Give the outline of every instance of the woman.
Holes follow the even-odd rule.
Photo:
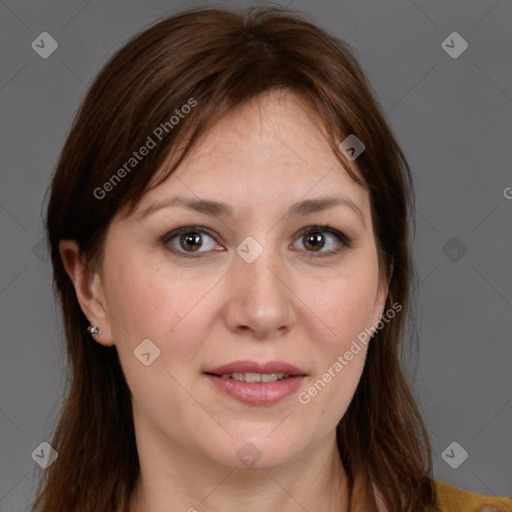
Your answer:
[[[182,13],[158,23],[129,42],[104,66],[84,101],[64,147],[52,182],[47,221],[56,288],[62,303],[72,383],[52,445],[59,457],[47,471],[33,510],[148,512],[171,510],[216,510],[402,511],[512,510],[512,500],[474,495],[431,480],[430,441],[398,360],[410,305],[410,285],[414,275],[410,254],[409,225],[413,202],[410,171],[361,70],[346,45],[297,15],[279,8],[254,8],[242,14],[206,7]]]

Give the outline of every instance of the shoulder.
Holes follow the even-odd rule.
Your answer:
[[[436,492],[439,512],[512,512],[512,498],[498,497],[489,496],[463,490],[443,482],[434,481],[434,487]]]

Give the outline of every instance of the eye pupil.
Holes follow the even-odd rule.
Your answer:
[[[324,246],[325,242],[322,233],[317,232],[315,233],[310,233],[305,236],[305,245],[307,248],[311,248],[315,251],[322,248]]]
[[[186,251],[191,252],[200,247],[201,243],[201,233],[188,233],[180,235],[180,244]]]

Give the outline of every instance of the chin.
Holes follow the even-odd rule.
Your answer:
[[[243,440],[233,443],[233,451],[227,454],[228,465],[235,467],[237,470],[252,471],[273,469],[286,464],[295,456],[296,444],[290,442],[290,438],[284,439],[266,437],[268,434],[266,430],[264,434],[243,437]]]

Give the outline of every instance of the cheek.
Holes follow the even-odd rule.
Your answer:
[[[322,285],[315,288],[310,288],[311,310],[317,314],[325,328],[326,335],[324,340],[330,353],[342,350],[363,331],[372,325],[372,321],[378,284],[378,274],[371,265],[360,265],[352,267],[328,280],[323,280]]]
[[[362,258],[352,265],[347,265],[344,270],[329,280],[323,279],[323,288],[319,285],[310,287],[311,309],[323,322],[313,322],[319,328],[309,333],[310,338],[316,342],[315,373],[304,393],[298,396],[299,403],[304,407],[312,421],[324,421],[333,428],[345,413],[352,399],[363,371],[370,335],[368,329],[371,325],[378,280],[378,274],[368,257],[369,264],[364,264]],[[312,326],[314,316],[311,312],[310,317]]]
[[[319,356],[315,365],[315,372],[306,389],[298,397],[299,402],[312,422],[322,423],[327,428],[333,429],[344,415],[353,397],[363,371],[370,337],[369,331],[365,331],[370,325],[375,295],[375,288],[371,279],[363,282],[360,276],[352,274],[349,278],[339,279],[331,287],[323,302],[318,304],[320,314],[330,329],[321,328],[317,333],[325,333],[316,336],[312,333],[312,339],[316,341],[316,352]]]
[[[211,329],[212,316],[211,312],[211,297],[205,296],[205,291],[213,287],[218,277],[211,275],[204,279],[195,281],[182,272],[170,272],[168,267],[153,264],[136,254],[131,258],[117,259],[120,263],[111,269],[108,302],[112,320],[111,324],[117,349],[126,373],[135,370],[139,372],[145,369],[133,354],[143,341],[149,339],[156,346],[155,353],[160,353],[149,368],[168,368],[173,375],[185,379],[186,368],[194,367],[196,360],[203,350],[202,341]]]
[[[122,367],[135,402],[148,407],[155,406],[155,417],[161,413],[157,408],[158,400],[147,399],[155,395],[155,389],[166,390],[162,395],[167,397],[166,401],[173,404],[174,410],[190,399],[179,384],[187,382],[188,377],[186,369],[192,367],[200,351],[200,337],[207,329],[207,318],[199,300],[204,293],[198,286],[191,286],[190,281],[174,276],[172,280],[162,267],[153,267],[145,263],[126,260],[111,271],[108,300],[112,331]],[[150,353],[146,361],[150,364],[145,365],[142,354]]]
[[[187,313],[199,292],[194,287],[188,286],[176,275],[171,280],[162,267],[156,267],[134,258],[131,262],[128,258],[113,269],[110,280],[112,284],[108,298],[109,310],[114,318],[114,329],[118,332],[120,341],[128,334],[133,338],[151,338],[162,339]]]

